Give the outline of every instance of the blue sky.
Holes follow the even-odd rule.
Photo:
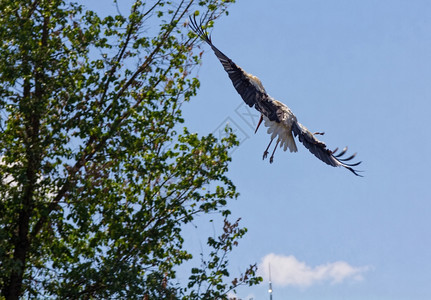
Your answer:
[[[274,0],[269,1],[241,0],[230,7],[230,14],[216,22],[212,35],[214,44],[246,71],[259,77],[269,94],[290,107],[300,122],[313,131],[325,131],[322,139],[331,149],[348,145],[351,152],[357,152],[365,178],[360,178],[341,168],[331,168],[318,160],[298,143],[299,152],[293,154],[278,150],[273,165],[261,158],[269,139],[263,126],[255,136],[252,129],[259,115],[250,117],[221,65],[207,45],[201,45],[205,52],[199,74],[201,88],[198,96],[185,106],[184,116],[189,129],[203,135],[214,132],[228,121],[242,141],[233,153],[229,176],[237,186],[240,196],[229,204],[234,217],[242,217],[242,224],[250,230],[231,257],[232,270],[239,270],[254,262],[260,263],[264,281],[262,285],[238,290],[237,296],[243,299],[268,299],[267,263],[271,261],[274,299],[392,299],[431,299],[431,194],[429,190],[431,159],[431,2],[423,0],[410,1],[388,0],[373,1],[317,0]],[[191,230],[188,243],[199,248],[212,225],[204,225],[201,229]],[[102,1],[88,1],[89,6]]]

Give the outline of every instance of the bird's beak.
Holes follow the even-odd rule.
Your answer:
[[[263,116],[261,114],[260,119],[255,130],[255,134],[256,133],[263,120]]]

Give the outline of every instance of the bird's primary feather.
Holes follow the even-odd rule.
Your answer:
[[[190,26],[193,31],[210,46],[221,63],[224,69],[227,73],[237,91],[247,105],[253,107],[261,113],[265,122],[265,126],[269,127],[268,132],[271,136],[271,141],[277,137],[277,146],[280,142],[280,147],[284,147],[285,152],[288,148],[291,152],[296,152],[297,150],[293,135],[313,154],[319,159],[329,165],[335,167],[344,167],[356,175],[361,177],[353,167],[358,166],[361,162],[351,164],[347,162],[354,158],[356,153],[347,158],[342,158],[347,151],[347,147],[343,149],[339,154],[336,150],[332,151],[326,148],[326,144],[320,141],[304,126],[298,122],[295,116],[286,105],[274,99],[267,94],[260,80],[256,77],[246,72],[238,66],[229,58],[213,45],[211,38],[207,32],[202,29],[202,22],[198,23],[195,18],[190,17]],[[266,157],[268,151],[265,151],[264,158]],[[271,156],[270,162],[273,161]]]

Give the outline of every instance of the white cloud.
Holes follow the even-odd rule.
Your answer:
[[[269,278],[269,263],[271,268],[271,278],[273,283],[279,285],[284,286],[288,285],[302,287],[308,287],[314,284],[326,281],[328,281],[332,284],[342,283],[346,278],[357,281],[363,279],[362,274],[371,268],[367,266],[359,267],[354,267],[343,261],[338,261],[331,263],[324,264],[313,267],[308,265],[304,262],[299,261],[292,255],[288,256],[278,255],[270,253],[264,257],[259,267],[259,271],[265,279]]]

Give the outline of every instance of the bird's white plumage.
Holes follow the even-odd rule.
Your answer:
[[[288,107],[278,101],[274,100],[277,104],[281,104],[280,105],[277,111],[277,115],[279,116],[280,122],[271,121],[265,116],[263,116],[264,124],[268,128],[267,132],[271,135],[271,140],[276,138],[280,146],[285,152],[288,148],[292,152],[297,152],[297,147],[294,138],[292,134],[292,124],[296,119],[296,118]]]

